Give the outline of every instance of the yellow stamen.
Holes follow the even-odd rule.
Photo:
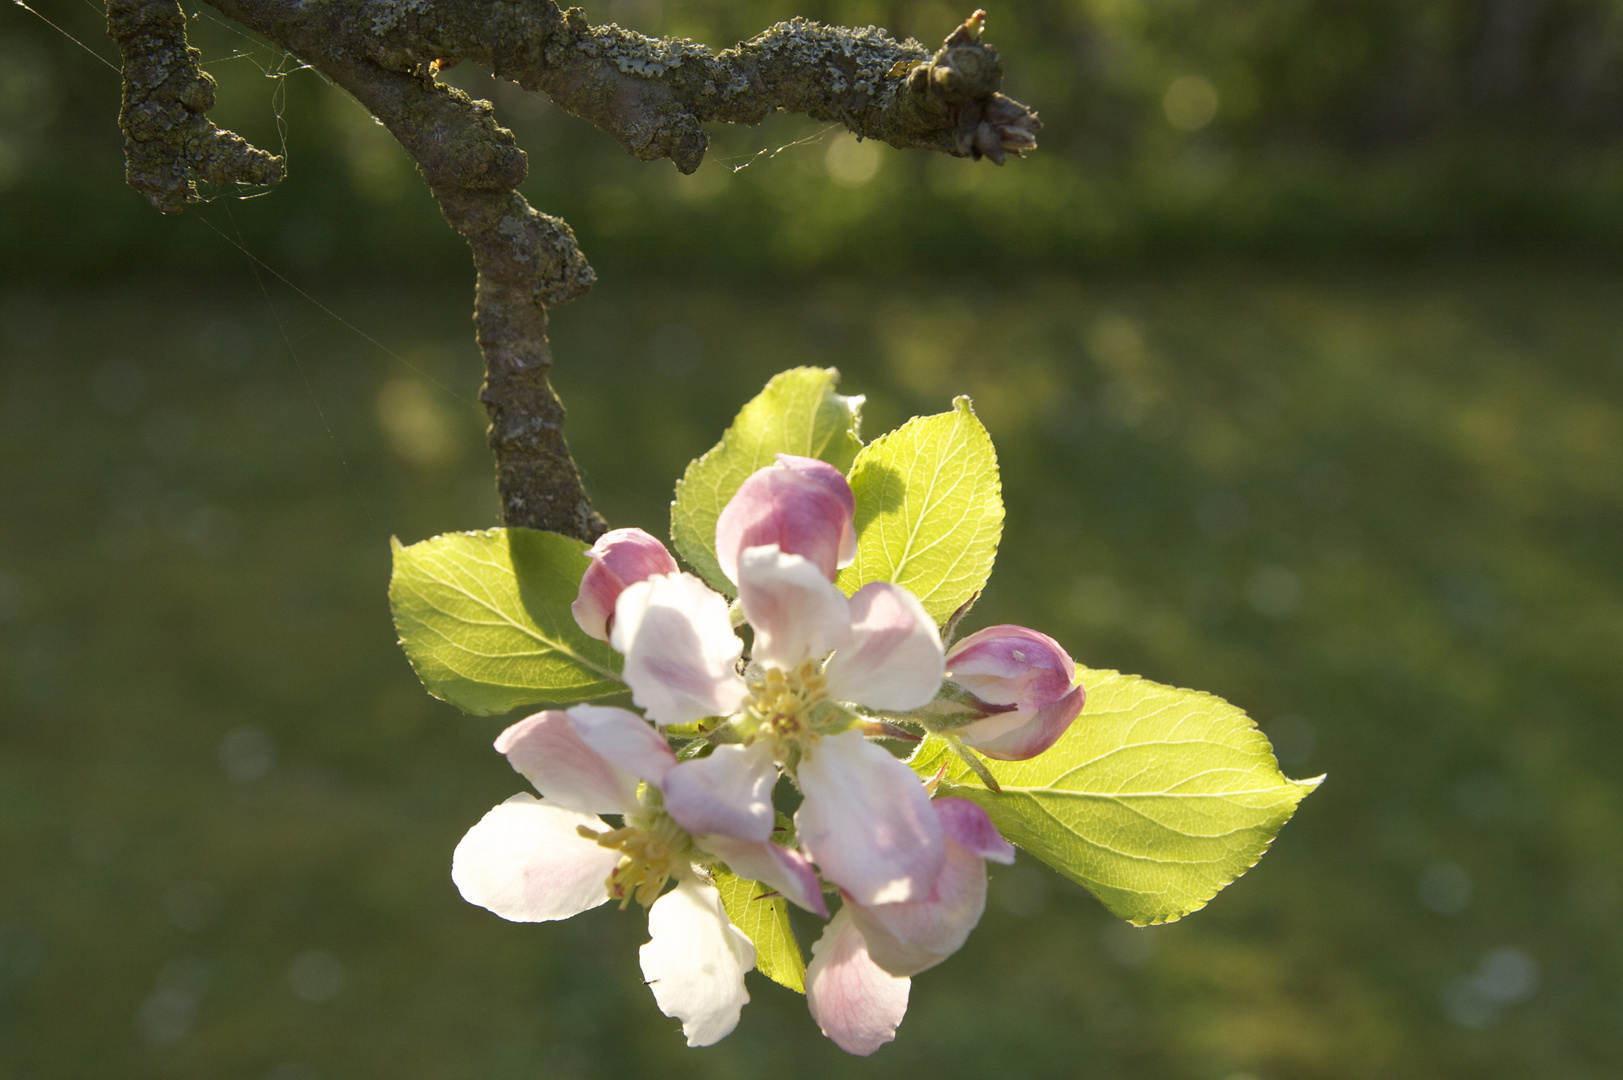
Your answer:
[[[761,721],[757,736],[769,739],[774,744],[775,757],[784,761],[793,746],[803,742],[812,734],[811,709],[827,697],[827,681],[817,660],[804,660],[789,672],[770,667],[748,685],[750,695],[745,708]]]
[[[585,826],[577,826],[577,834],[605,848],[621,851],[623,857],[604,883],[610,898],[619,900],[622,912],[633,899],[645,906],[653,904],[671,877],[688,864],[691,846],[687,835],[668,815],[660,813],[645,827],[630,826],[599,832]]]

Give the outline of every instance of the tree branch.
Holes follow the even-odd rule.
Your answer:
[[[122,105],[119,118],[120,128],[125,133],[126,181],[163,213],[179,213],[187,202],[197,201],[196,183],[274,185],[284,177],[284,159],[256,148],[237,135],[214,126],[204,115],[214,104],[215,81],[198,67],[199,51],[186,45],[184,17],[177,0],[108,0],[108,32],[118,44],[123,61]]]
[[[505,524],[551,530],[592,542],[608,527],[593,509],[563,435],[564,408],[547,379],[552,360],[546,334],[546,306],[584,296],[596,279],[565,222],[534,210],[516,190],[527,174],[527,158],[508,131],[495,124],[489,103],[474,101],[458,90],[370,65],[326,62],[318,66],[381,120],[417,163],[449,224],[469,243],[476,269],[475,331],[485,363],[486,380],[480,396],[491,422],[487,437],[497,463],[497,485]]]
[[[599,126],[639,159],[670,158],[684,174],[696,170],[709,144],[704,122],[756,123],[778,108],[841,123],[863,138],[996,161],[1034,149],[1040,123],[1033,111],[997,91],[1003,77],[996,50],[979,40],[985,13],[977,11],[933,55],[915,41],[897,42],[880,29],[851,30],[794,19],[720,54],[687,40],[651,38],[612,26],[592,27],[579,9],[562,10],[551,0],[210,0],[218,9],[302,58],[351,93],[383,123],[414,158],[448,222],[470,244],[477,273],[475,325],[486,366],[485,402],[505,522],[594,539],[607,527],[591,506],[562,433],[564,409],[550,386],[545,307],[582,296],[596,279],[566,223],[535,211],[516,190],[527,174],[527,157],[493,118],[491,106],[433,80],[441,66],[473,60]],[[109,0],[109,25],[125,56],[126,106],[122,114],[131,183],[169,213],[195,197],[194,178],[239,180],[248,175],[280,177],[281,164],[201,116],[212,101],[212,79],[198,71],[175,0]],[[166,112],[147,102],[181,102],[185,115]]]
[[[881,29],[830,27],[798,19],[777,24],[753,39],[719,54],[687,40],[652,38],[613,26],[590,27],[579,8],[561,12],[555,4],[501,3],[486,6],[430,5],[402,0],[374,58],[384,66],[472,60],[528,89],[544,91],[561,107],[616,137],[633,157],[648,160],[669,156],[684,174],[696,170],[709,143],[702,122],[757,123],[777,109],[841,123],[857,135],[904,148],[929,149],[1003,162],[1005,153],[1036,149],[1037,114],[999,92],[1003,74],[996,49],[979,40],[985,13],[977,11],[933,55],[914,40],[898,42]]]

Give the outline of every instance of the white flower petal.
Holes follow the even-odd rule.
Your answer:
[[[749,999],[743,976],[755,965],[755,949],[748,937],[729,923],[716,888],[688,876],[649,908],[650,941],[640,948],[641,969],[663,1014],[682,1020],[689,1046],[708,1046],[720,1040],[736,1028],[742,1007]]]
[[[759,741],[750,747],[731,745],[717,747],[710,756],[683,762],[670,769],[663,781],[664,808],[684,829],[694,834],[721,833],[744,840],[764,841],[770,838],[775,822],[772,795],[779,774],[769,744]]]
[[[918,600],[909,591],[888,582],[871,582],[860,589],[849,599],[850,637],[829,661],[826,671],[831,696],[878,709],[910,710],[932,702],[940,686],[945,670],[943,650],[937,628]]]
[[[750,659],[757,664],[791,670],[804,659],[818,659],[842,645],[848,634],[851,619],[847,599],[814,563],[802,556],[782,553],[775,544],[745,549],[739,560],[738,580],[741,609],[756,634]]]
[[[892,976],[871,961],[865,941],[844,907],[827,925],[822,935],[812,948],[813,958],[806,971],[806,996],[811,1015],[825,1035],[847,1052],[866,1057],[895,1038],[895,1032],[905,1014],[910,990],[910,978]]]
[[[690,574],[657,575],[627,587],[617,598],[611,645],[626,656],[622,676],[633,692],[633,700],[659,725],[686,723],[711,716],[726,715],[738,709],[747,691],[735,668],[743,646],[730,623],[727,600]]]
[[[929,894],[945,858],[942,827],[917,774],[882,748],[867,742],[859,732],[851,731],[824,738],[804,756],[796,774],[805,798],[795,817],[802,848],[827,877],[864,905],[920,899]]]
[[[592,814],[621,813],[636,801],[637,777],[617,768],[583,740],[564,711],[549,710],[524,719],[504,730],[495,742],[495,748],[506,756],[514,769],[526,777],[551,805]],[[644,722],[627,712],[638,724]]]
[[[462,838],[453,855],[452,878],[464,899],[513,922],[559,921],[599,905],[608,899],[605,880],[619,862],[620,852],[601,847],[577,834],[578,825],[606,831],[607,825],[596,816],[559,807],[521,793],[492,809]]]
[[[722,860],[735,875],[761,883],[778,892],[795,904],[824,918],[829,916],[818,876],[808,860],[797,851],[773,843],[741,840],[720,834],[697,836],[698,845],[705,851]]]
[[[581,704],[567,710],[570,725],[578,737],[611,766],[625,774],[658,786],[676,764],[677,759],[666,740],[643,718],[625,709]],[[632,798],[621,810],[635,806],[636,783],[631,783]]]

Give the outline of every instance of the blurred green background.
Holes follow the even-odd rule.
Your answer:
[[[1009,1076],[1213,1080],[1312,1078],[1609,1078],[1623,1075],[1623,272],[1623,9],[1606,1],[1052,0],[991,10],[1012,93],[1043,112],[1043,150],[1004,169],[874,146],[794,117],[717,135],[711,159],[693,178],[626,158],[607,137],[465,64],[447,77],[495,103],[532,157],[531,199],[570,221],[604,279],[588,299],[554,312],[554,341],[573,445],[607,518],[664,532],[671,483],[772,373],[799,363],[838,365],[846,392],[867,394],[869,436],[969,392],[999,447],[1009,516],[1001,557],[976,622],[1017,621],[1052,632],[1083,662],[1220,693],[1253,713],[1293,777],[1330,773],[1256,869],[1183,923],[1134,931],[1035,863],[995,869],[986,919],[960,955],[918,979],[898,1041],[869,1060],[848,1059],[820,1037],[799,998],[755,976],[740,1030],[714,1049],[690,1052],[640,982],[641,915],[601,909],[563,924],[518,927],[461,902],[448,879],[450,850],[465,829],[523,783],[488,746],[505,721],[463,717],[424,695],[395,646],[385,604],[388,543],[497,522],[471,336],[469,263],[399,150],[355,103],[201,8],[192,35],[221,84],[217,121],[290,156],[282,188],[162,218],[122,184],[114,52],[89,1],[33,3],[84,47],[17,7],[0,15],[0,1075],[212,1078]],[[936,40],[967,12],[933,3],[623,2],[588,7],[593,17],[724,45],[796,12]],[[302,290],[256,268],[228,236]]]

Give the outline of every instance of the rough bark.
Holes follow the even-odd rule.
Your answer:
[[[126,181],[163,213],[178,213],[197,196],[196,183],[272,185],[282,180],[284,160],[256,148],[238,136],[213,125],[204,114],[214,105],[215,80],[199,68],[200,53],[186,44],[184,16],[176,0],[108,0],[109,33],[118,44],[123,61],[122,103],[119,120],[125,139]]]
[[[898,42],[881,30],[826,27],[797,18],[720,54],[687,40],[650,38],[613,26],[591,26],[580,9],[562,9],[552,0],[210,0],[215,7],[311,64],[359,99],[412,155],[450,225],[470,243],[477,273],[475,327],[486,365],[485,402],[505,522],[594,540],[606,527],[591,505],[563,436],[564,408],[550,387],[545,306],[580,297],[596,279],[565,222],[535,211],[516,190],[527,174],[527,157],[494,119],[491,107],[433,79],[440,67],[466,59],[553,99],[560,107],[595,124],[640,159],[670,158],[684,174],[697,169],[708,146],[705,122],[756,123],[778,108],[841,123],[861,137],[998,162],[1036,147],[1037,114],[997,91],[1003,77],[996,50],[979,40],[984,14],[977,11],[933,54],[913,40]],[[213,86],[187,47],[176,0],[109,0],[109,26],[126,60],[124,127],[131,183],[167,213],[196,198],[196,181],[275,183],[282,163],[206,122]]]

